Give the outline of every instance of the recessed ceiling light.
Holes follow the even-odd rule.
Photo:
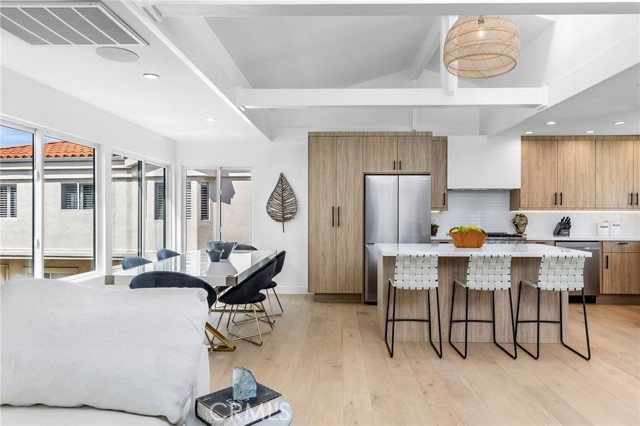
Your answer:
[[[584,132],[587,134],[591,134],[596,132],[593,130],[588,130]]]
[[[554,121],[549,121],[545,124],[550,125],[554,125],[557,123]]]
[[[533,131],[525,131],[525,134],[533,134]]]
[[[145,73],[144,72],[143,77],[147,79],[154,80],[160,78],[160,76],[156,74],[150,73]]]
[[[612,124],[617,125],[621,125],[626,123],[623,121],[616,121]]]
[[[210,122],[214,122],[217,120],[213,117],[209,117],[205,119],[206,121]]]

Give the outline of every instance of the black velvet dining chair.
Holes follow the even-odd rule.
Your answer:
[[[251,245],[245,244],[237,244],[237,246],[233,249],[236,250],[243,250],[254,251],[258,250],[257,248]]]
[[[157,259],[160,260],[169,259],[167,258],[175,257],[180,255],[180,253],[174,251],[169,249],[164,248],[157,250]]]
[[[270,283],[265,287],[265,291],[267,295],[270,311],[271,320],[274,316],[281,316],[284,312],[283,307],[276,291],[277,282],[272,279]],[[275,256],[276,266],[274,274],[274,277],[278,275],[282,271],[286,255],[286,251],[281,251]],[[280,311],[279,313],[274,313],[270,295],[269,290],[272,292],[275,297],[279,307]]]
[[[128,286],[132,289],[163,288],[203,288],[207,293],[207,301],[210,310],[217,300],[217,295],[215,289],[202,279],[180,272],[166,271],[151,271],[135,276]],[[205,325],[205,336],[209,344],[209,350],[228,351],[235,350],[235,345],[231,344],[225,336],[207,322]],[[222,343],[219,344],[214,342],[215,337]]]
[[[258,312],[266,312],[263,303],[267,296],[261,292],[271,281],[274,275],[276,267],[276,260],[272,259],[263,266],[240,283],[228,290],[219,297],[219,301],[224,304],[222,312],[218,320],[217,327],[218,329],[226,312],[228,316],[225,330],[236,338],[232,340],[244,340],[249,342],[258,346],[262,346],[263,342],[263,334],[270,333],[273,328],[272,319],[267,315],[265,318],[269,326],[270,330],[265,332],[261,330]],[[240,306],[251,306],[257,330],[257,334],[247,335],[241,335],[231,329],[231,320],[238,312]],[[259,340],[253,340],[257,336]]]
[[[128,256],[123,258],[121,263],[123,270],[129,269],[146,264],[152,263],[153,262],[145,258],[137,256]]]

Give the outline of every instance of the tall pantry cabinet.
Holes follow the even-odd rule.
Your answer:
[[[309,154],[309,291],[313,293],[328,294],[351,294],[359,296],[362,292],[363,274],[363,184],[364,162],[363,149],[364,138],[360,136],[335,136],[328,135],[310,135],[308,148]]]

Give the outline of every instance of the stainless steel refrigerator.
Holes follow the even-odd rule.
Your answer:
[[[427,175],[366,175],[365,181],[365,303],[377,303],[377,281],[378,255],[373,244],[380,243],[430,243],[431,193],[431,177]]]

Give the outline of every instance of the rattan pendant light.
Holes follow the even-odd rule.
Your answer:
[[[513,20],[507,16],[477,15],[460,17],[449,30],[444,46],[443,59],[445,67],[450,73],[463,78],[487,78],[499,76],[512,70],[516,65],[519,56],[520,44],[518,29]]]

